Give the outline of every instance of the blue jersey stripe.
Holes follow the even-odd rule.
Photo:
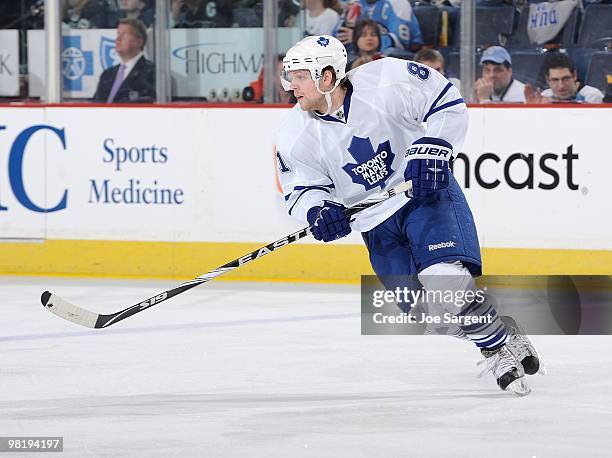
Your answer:
[[[329,193],[328,188],[327,188],[323,186],[311,186],[304,189],[303,189],[299,195],[297,197],[294,203],[289,210],[289,215],[291,215],[293,209],[298,202],[301,197],[307,192],[311,190],[315,190],[315,189],[323,191],[327,193]]]
[[[430,112],[424,117],[423,122],[426,122],[428,118],[432,115],[445,109],[462,103],[465,103],[463,99],[461,98],[460,98],[444,104],[434,109],[430,110]]]
[[[433,111],[436,107],[437,103],[443,98],[453,85],[449,82],[436,98],[432,104],[429,110],[426,114],[423,119],[423,122],[425,122],[427,118],[431,115]]]
[[[335,185],[332,183],[328,184],[330,185],[322,185],[302,186],[294,186],[293,191],[288,194],[288,195],[284,196],[285,201],[288,201],[293,193],[297,191],[310,189],[315,188],[322,188],[335,189]]]

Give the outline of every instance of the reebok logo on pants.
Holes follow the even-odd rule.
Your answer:
[[[438,250],[436,249],[455,247],[455,245],[456,245],[454,241],[450,241],[446,242],[442,242],[437,244],[432,245],[428,245],[428,250],[431,251]]]

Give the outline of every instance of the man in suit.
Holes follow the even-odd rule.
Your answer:
[[[123,19],[119,21],[115,48],[121,60],[120,64],[106,70],[101,74],[96,92],[94,96],[94,101],[100,103],[151,103],[155,101],[156,94],[155,83],[155,70],[152,62],[144,58],[144,48],[147,36],[145,25],[138,19]]]

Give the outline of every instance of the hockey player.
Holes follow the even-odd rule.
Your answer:
[[[360,231],[366,244],[373,269],[388,289],[396,275],[416,276],[425,289],[464,291],[476,289],[473,277],[481,274],[481,256],[474,222],[464,195],[449,170],[449,162],[454,152],[460,149],[466,134],[468,119],[467,108],[456,88],[439,73],[415,62],[386,58],[366,64],[346,74],[347,53],[341,42],[330,36],[314,36],[303,39],[288,51],[284,60],[281,81],[285,90],[294,92],[297,102],[280,129],[277,144],[279,174],[289,214],[310,224],[317,240],[328,242],[347,236],[352,230]],[[480,349],[499,386],[521,395],[530,393],[523,375],[537,372],[539,364],[535,350],[529,341],[512,323],[505,325],[489,302],[475,300],[459,309],[453,305],[449,310],[455,315],[492,316],[490,324],[461,327],[461,333]],[[409,196],[399,195],[359,214],[352,222],[344,214],[345,208],[405,181],[412,181],[412,190]]]

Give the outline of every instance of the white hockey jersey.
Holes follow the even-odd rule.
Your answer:
[[[591,86],[583,85],[577,92],[573,99],[564,100],[555,98],[555,96],[551,88],[547,89],[542,92],[542,96],[549,97],[556,102],[562,102],[567,101],[567,102],[590,103],[602,103],[604,96],[602,92],[598,89]]]
[[[457,89],[441,74],[421,64],[393,58],[384,58],[361,66],[346,74],[350,83],[342,108],[332,115],[320,116],[313,112],[302,111],[299,105],[294,106],[280,128],[277,141],[277,160],[280,180],[289,214],[305,222],[308,210],[326,200],[340,202],[348,207],[369,198],[378,196],[381,191],[401,184],[406,165],[405,150],[416,140],[424,136],[441,138],[452,144],[456,153],[461,147],[466,134],[468,118],[466,106]],[[402,194],[360,213],[352,224],[353,229],[363,232],[368,231],[389,217],[407,202],[406,195]]]

